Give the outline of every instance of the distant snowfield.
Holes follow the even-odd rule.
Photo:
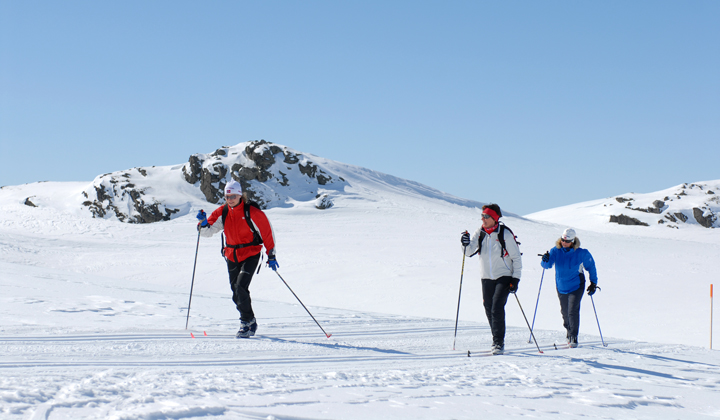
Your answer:
[[[238,326],[218,237],[200,240],[189,330],[184,330],[197,237],[193,212],[211,207],[198,201],[187,216],[144,226],[92,218],[80,208],[79,193],[88,183],[42,183],[0,188],[0,417],[12,419],[108,418],[113,419],[365,419],[369,418],[474,419],[481,417],[684,419],[720,417],[720,356],[709,348],[710,318],[709,284],[720,283],[716,267],[720,241],[715,230],[690,225],[687,229],[645,229],[625,226],[575,225],[583,244],[597,259],[600,290],[594,298],[606,348],[602,344],[590,298],[583,299],[580,349],[553,350],[564,338],[552,270],[542,273],[538,255],[551,247],[565,225],[507,216],[505,222],[518,235],[525,262],[518,298],[531,321],[541,280],[542,286],[535,327],[542,354],[530,343],[527,325],[512,295],[508,303],[507,356],[481,357],[492,341],[482,308],[477,258],[466,259],[456,351],[451,350],[462,260],[458,235],[480,225],[479,209],[445,201],[434,190],[429,197],[403,188],[388,178],[383,185],[357,182],[350,193],[336,198],[333,209],[319,211],[306,202],[267,211],[276,233],[281,274],[332,337],[327,339],[275,273],[264,267],[251,284],[260,335],[248,340],[233,339]],[[28,196],[38,207],[23,205]]]

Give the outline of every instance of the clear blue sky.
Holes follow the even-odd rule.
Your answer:
[[[465,198],[497,202],[505,210],[521,214],[628,192],[650,192],[686,182],[720,179],[720,1],[191,1],[0,1],[0,186],[42,181],[90,181],[99,174],[140,166],[183,164],[191,154],[260,138],[305,152],[411,179]]]

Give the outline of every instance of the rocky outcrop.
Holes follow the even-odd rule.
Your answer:
[[[101,175],[83,192],[85,199],[83,203],[95,217],[112,218],[129,223],[149,223],[168,220],[183,210],[192,206],[184,195],[199,196],[209,203],[218,204],[224,201],[224,187],[232,180],[239,182],[247,199],[255,202],[263,209],[275,206],[289,206],[292,201],[312,202],[319,209],[329,209],[333,207],[330,190],[343,191],[347,184],[344,179],[323,166],[322,159],[301,154],[289,148],[260,140],[232,146],[224,146],[209,154],[192,154],[185,164],[172,167],[141,168]]]
[[[698,223],[702,226],[707,228],[711,228],[717,219],[716,215],[711,212],[713,211],[707,210],[703,211],[702,209],[698,208],[693,208],[693,216]]]
[[[318,209],[324,210],[333,207],[334,203],[333,202],[328,195],[329,194],[322,194],[317,197],[315,203],[315,207]]]
[[[686,224],[697,224],[706,228],[714,228],[720,226],[717,215],[720,211],[720,198],[715,192],[720,186],[709,183],[685,183],[674,188],[653,194],[639,194],[631,193],[609,199],[604,203],[604,207],[611,207],[618,203],[623,204],[623,212],[630,210],[647,214],[636,219],[625,216],[611,216],[611,222],[615,223],[635,225],[633,220],[637,220],[643,224],[647,225],[656,223],[673,228],[677,228]],[[657,217],[650,217],[657,214]]]
[[[617,216],[611,215],[609,222],[614,223],[624,225],[650,226],[648,224],[641,221],[635,218],[630,217],[622,214]]]
[[[208,202],[217,203],[223,199],[223,188],[232,178],[242,185],[244,194],[251,200],[259,204],[261,208],[268,208],[281,199],[275,184],[267,188],[268,183],[277,184],[278,188],[290,188],[297,187],[291,180],[291,172],[296,171],[307,178],[300,187],[321,186],[337,183],[344,184],[342,177],[334,177],[301,154],[263,140],[249,142],[238,153],[237,148],[224,147],[209,155],[196,154],[191,156],[182,169],[185,181],[191,184],[200,183],[200,188]],[[312,188],[316,191],[308,191],[316,193],[318,188]]]
[[[180,211],[176,208],[169,208],[159,201],[147,199],[147,189],[137,187],[130,179],[134,176],[128,171],[102,175],[97,178],[90,189],[82,192],[86,199],[83,203],[96,218],[116,217],[120,222],[135,223],[149,223],[170,220],[172,215]],[[147,176],[147,171],[141,168],[136,168],[137,172],[143,177]]]

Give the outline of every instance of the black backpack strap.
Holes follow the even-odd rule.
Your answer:
[[[228,206],[226,203],[222,208],[222,213],[223,231],[221,234],[221,254],[224,258],[225,241],[225,237],[224,233],[225,223],[227,217],[228,211]]]
[[[245,218],[248,225],[250,229],[253,234],[253,245],[259,245],[263,243],[262,237],[256,229],[252,221],[250,214],[250,207],[255,203],[244,203],[244,208]]]
[[[504,230],[506,230],[510,232],[513,237],[513,238],[518,245],[521,243],[517,241],[517,237],[515,236],[513,231],[503,223],[501,223],[499,229],[499,240],[501,244],[502,250],[502,256],[509,255],[507,251],[506,244],[504,236]]]
[[[481,234],[479,235],[478,242],[478,249],[472,254],[469,256],[471,257],[481,252],[482,245],[485,235],[486,237],[486,232],[483,230],[481,230]]]

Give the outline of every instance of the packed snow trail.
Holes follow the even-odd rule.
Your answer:
[[[562,338],[557,332],[537,331],[545,355],[526,343],[527,329],[509,328],[506,355],[480,358],[466,356],[467,351],[483,351],[491,345],[488,328],[481,324],[460,322],[457,346],[466,350],[451,351],[453,321],[354,312],[321,308],[313,308],[333,332],[331,340],[322,336],[300,306],[261,302],[264,312],[282,315],[262,321],[259,337],[235,340],[233,331],[236,321],[227,321],[211,329],[101,332],[3,336],[0,341],[3,359],[0,363],[0,398],[3,418],[18,419],[108,418],[113,419],[176,418],[258,419],[263,418],[290,419],[442,418],[475,419],[479,407],[490,416],[552,418],[626,418],[630,412],[633,418],[700,418],[720,415],[713,398],[720,389],[720,369],[714,352],[690,347],[614,341],[605,349],[594,336],[581,336],[581,348],[554,351],[553,342]]]

